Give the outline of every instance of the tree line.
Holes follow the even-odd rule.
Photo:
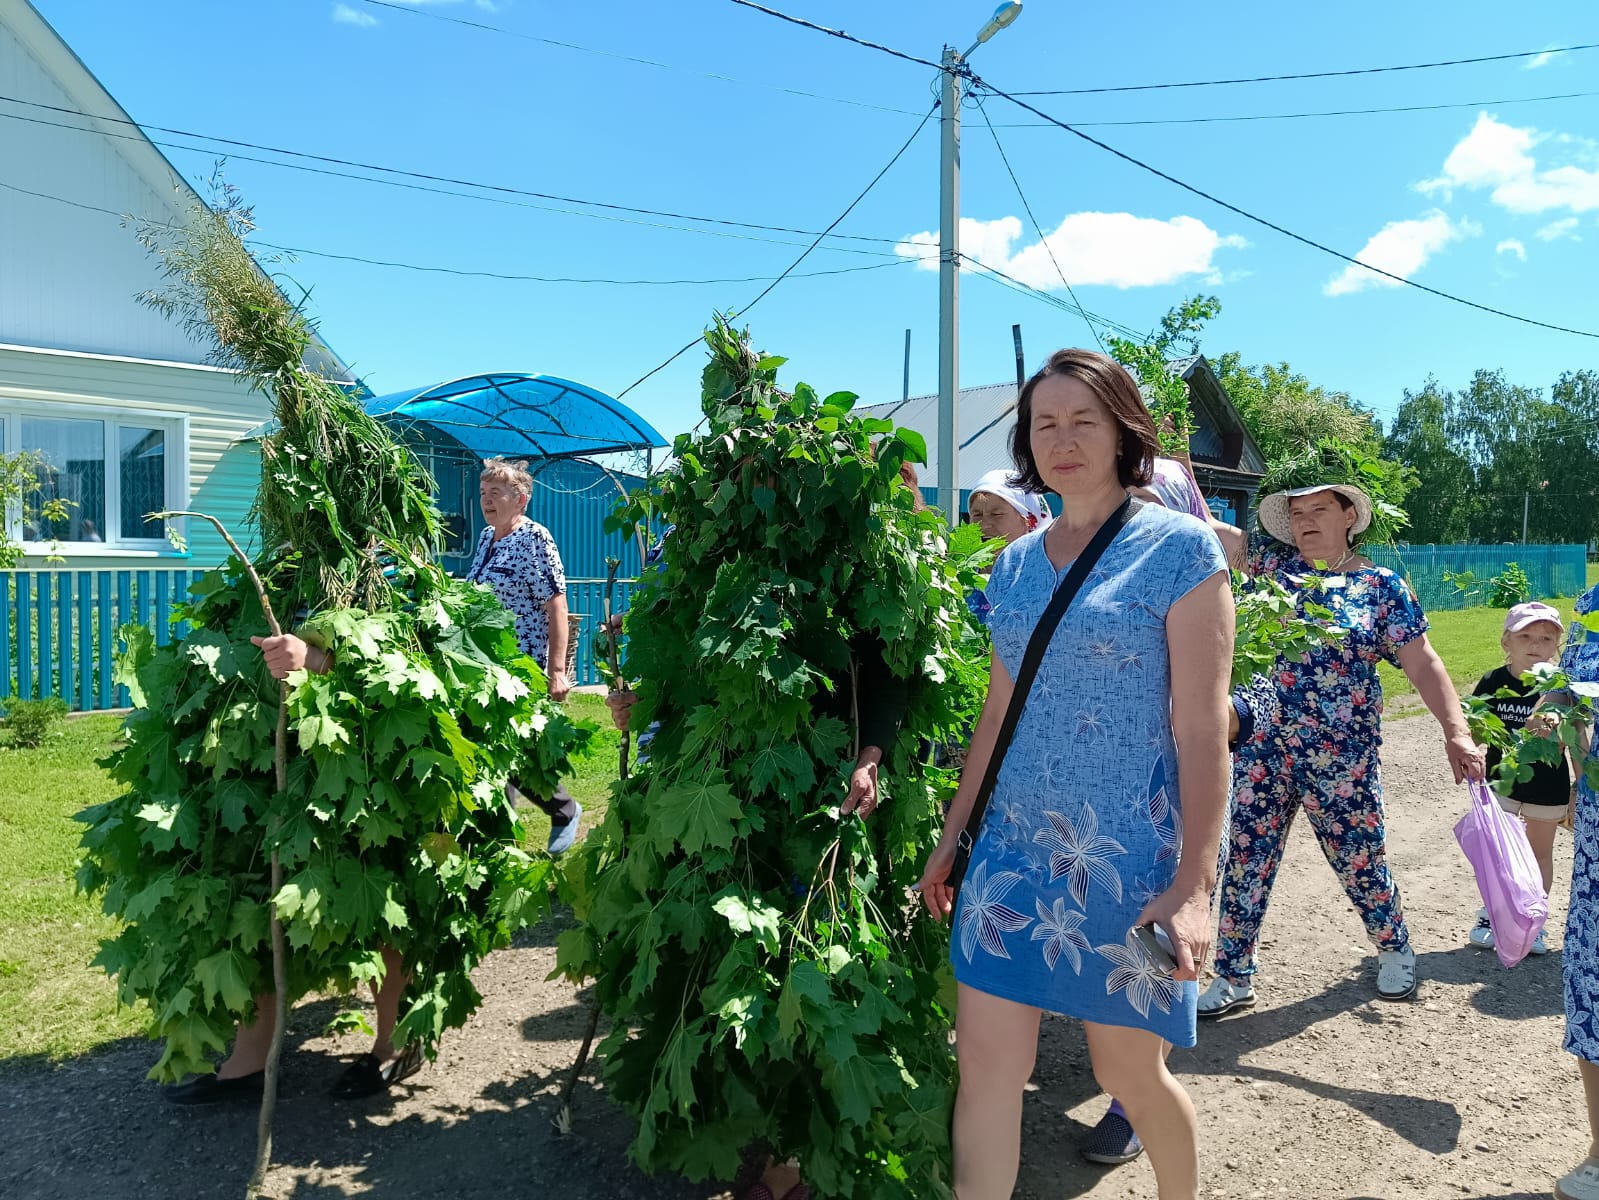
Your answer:
[[[1319,386],[1285,362],[1248,365],[1237,351],[1212,357],[1212,366],[1271,467],[1302,455],[1327,439],[1342,443],[1367,458],[1381,460],[1411,523],[1402,538],[1413,543],[1503,542],[1590,543],[1599,538],[1599,369],[1567,370],[1546,387],[1512,383],[1501,370],[1479,369],[1465,387],[1452,391],[1430,376],[1418,390],[1406,390],[1388,429],[1369,406],[1345,392]],[[1197,345],[1201,324],[1221,311],[1215,297],[1193,297],[1171,311],[1147,341],[1167,354]]]

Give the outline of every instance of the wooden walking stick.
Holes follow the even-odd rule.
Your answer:
[[[261,1196],[271,1159],[271,1143],[280,1061],[287,1015],[286,939],[274,901],[283,884],[280,857],[275,844],[270,854],[270,937],[274,990],[274,1028],[265,1065],[262,1098],[258,1119],[256,1158],[246,1193],[248,1200]],[[210,522],[242,565],[255,590],[272,637],[282,636],[283,631],[276,617],[264,585],[252,562],[219,519],[208,514],[190,511],[169,511],[150,514],[153,519],[192,517]],[[274,735],[274,772],[276,792],[281,797],[287,786],[286,742],[289,684],[280,680],[278,710]],[[274,840],[281,824],[281,813],[275,810],[269,828],[269,837]]]
[[[591,1003],[588,1025],[576,1060],[562,1088],[559,1108],[553,1123],[558,1132],[564,1135],[572,1130],[571,1097],[590,1055],[600,1016],[598,999]],[[608,655],[611,672],[611,691],[620,691],[621,674],[617,639],[619,630],[612,628],[614,588],[620,565],[619,558],[607,557],[607,577],[602,606],[603,625],[608,641]],[[627,780],[629,773],[630,730],[623,728],[619,744],[619,779]]]

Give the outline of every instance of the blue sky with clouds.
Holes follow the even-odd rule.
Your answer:
[[[932,102],[933,72],[718,0],[560,4],[525,0],[277,0],[273,3],[34,1],[137,121],[511,189],[801,231],[822,230],[888,161]],[[1599,331],[1599,95],[1537,100],[1599,90],[1599,49],[1540,58],[1316,80],[1033,97],[1030,102],[1169,174],[1277,224],[1428,286],[1552,324]],[[548,371],[616,393],[688,341],[716,309],[741,308],[811,240],[802,234],[708,224],[440,183],[451,196],[232,158],[226,172],[255,206],[263,240],[334,254],[493,274],[654,281],[625,286],[466,277],[302,255],[285,270],[310,291],[326,337],[380,393],[485,370]],[[1143,329],[1187,294],[1213,291],[1224,303],[1202,349],[1283,361],[1387,415],[1431,374],[1456,387],[1482,366],[1543,386],[1564,370],[1599,365],[1599,340],[1533,328],[1388,283],[1185,192],[994,97],[963,112],[963,252],[1031,286],[1064,296],[1056,263],[1089,311]],[[1019,21],[972,56],[975,70],[1004,91],[1042,91],[1373,67],[1599,42],[1591,0],[1512,5],[1465,0],[1448,6],[1231,4],[1206,10],[1160,0],[1136,8],[1029,0]],[[937,277],[923,259],[938,223],[938,129],[931,120],[896,165],[815,254],[748,315],[758,345],[790,357],[788,377],[885,400],[899,395],[905,330],[912,330],[912,393],[936,389]],[[993,383],[1013,376],[1012,323],[1021,323],[1031,366],[1053,348],[1090,341],[1082,318],[968,272],[962,283],[962,383]],[[990,11],[984,0],[780,0],[774,6],[934,60],[945,40],[965,47]],[[670,437],[697,417],[697,351],[633,390],[627,399]],[[223,149],[197,139],[154,135],[200,148],[165,151],[190,180],[202,181]],[[1215,122],[1194,119],[1399,107],[1426,111]],[[1042,246],[996,151],[986,112],[1049,242]],[[443,16],[501,27],[501,33],[436,19]]]

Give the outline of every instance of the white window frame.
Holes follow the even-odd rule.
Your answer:
[[[187,551],[178,551],[165,535],[147,538],[124,538],[121,533],[120,428],[161,429],[165,434],[165,510],[187,508],[189,449],[189,421],[187,413],[173,410],[118,407],[68,401],[36,401],[0,396],[0,444],[8,454],[22,450],[21,423],[24,418],[101,421],[104,429],[105,521],[101,542],[21,541],[21,511],[15,507],[3,514],[6,535],[29,556],[150,558],[155,557],[188,557]],[[187,537],[187,520],[180,518],[167,523],[182,537]]]

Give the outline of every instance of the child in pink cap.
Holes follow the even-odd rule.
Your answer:
[[[1559,611],[1538,601],[1512,606],[1506,617],[1501,642],[1507,663],[1483,676],[1474,690],[1514,735],[1526,725],[1540,697],[1542,689],[1521,679],[1539,664],[1553,664],[1559,655],[1564,628]],[[1502,809],[1523,819],[1547,895],[1552,885],[1555,830],[1567,816],[1573,778],[1564,760],[1558,765],[1534,763],[1532,779],[1515,785],[1508,795],[1496,794]],[[1494,947],[1494,938],[1486,909],[1481,909],[1468,939],[1472,945],[1487,949]],[[1502,756],[1499,749],[1487,748],[1486,765],[1490,780]],[[1544,935],[1540,932],[1530,952],[1536,956],[1548,953]],[[1510,696],[1497,696],[1503,689],[1514,694]]]

